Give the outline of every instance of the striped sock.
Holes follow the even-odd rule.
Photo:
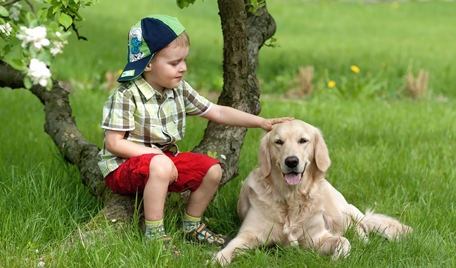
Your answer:
[[[201,221],[201,217],[193,217],[189,215],[185,212],[184,215],[182,222],[183,222],[183,228],[185,231],[189,231],[193,229],[198,227],[198,226]]]
[[[162,219],[158,221],[150,221],[146,220],[145,223],[146,224],[145,235],[147,240],[153,239],[157,239],[165,235],[164,228],[163,219]]]

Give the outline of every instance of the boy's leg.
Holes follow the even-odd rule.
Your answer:
[[[190,194],[189,201],[186,209],[186,213],[191,217],[200,218],[203,214],[214,195],[217,189],[221,179],[222,173],[221,167],[219,164],[215,164],[210,168],[206,174],[197,190]]]
[[[173,162],[165,155],[157,155],[150,161],[149,170],[149,177],[144,189],[143,195],[144,201],[144,207],[145,219],[148,221],[158,221],[163,219],[164,206],[168,190],[168,187],[171,180],[171,174],[173,170],[174,166]]]
[[[154,240],[161,241],[164,246],[164,250],[169,250],[178,258],[181,252],[173,245],[171,245],[171,237],[168,237],[165,232],[163,222],[163,216],[164,206],[169,184],[172,180],[171,176],[174,168],[175,168],[173,163],[166,155],[157,155],[150,161],[149,168],[149,176],[145,186],[143,194],[146,229],[145,234],[147,240]]]
[[[188,239],[198,242],[216,245],[217,247],[224,248],[231,240],[231,238],[227,236],[216,234],[207,229],[205,224],[201,222],[201,218],[208,205],[212,199],[217,189],[221,179],[222,173],[221,167],[219,164],[215,164],[207,172],[197,190],[190,194],[189,200],[183,220],[182,227],[186,233]]]

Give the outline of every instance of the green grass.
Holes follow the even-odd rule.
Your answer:
[[[441,94],[446,97],[456,97],[456,83],[452,76],[456,71],[452,62],[456,55],[454,45],[456,38],[453,27],[456,23],[455,2],[400,2],[397,9],[389,2],[371,4],[330,1],[271,1],[267,2],[269,11],[275,19],[277,26],[276,36],[278,48],[263,47],[260,54],[258,73],[264,93],[284,93],[297,86],[294,78],[298,73],[299,66],[311,65],[315,67],[314,83],[316,92],[327,91],[327,80],[334,80],[337,87],[343,86],[345,80],[354,77],[349,67],[354,64],[362,70],[357,76],[358,80],[373,83],[364,89],[384,98],[404,97],[404,76],[410,72],[417,76],[420,69],[429,71],[430,77],[428,91],[429,97],[435,98]],[[53,71],[59,80],[76,80],[97,88],[104,88],[105,72],[116,72],[126,65],[126,39],[129,28],[141,18],[153,13],[163,13],[178,17],[191,37],[191,46],[186,79],[197,89],[220,92],[222,85],[222,55],[223,41],[216,0],[197,1],[195,5],[182,10],[176,7],[174,1],[135,1],[136,5],[126,5],[120,0],[102,0],[99,4],[81,11],[87,20],[79,25],[80,34],[87,37],[88,41],[77,41],[74,34],[62,54],[56,59]]]
[[[263,48],[260,54],[259,78],[263,81],[262,117],[293,116],[321,128],[333,162],[326,177],[349,201],[363,211],[368,208],[396,217],[414,228],[413,234],[402,241],[388,242],[374,235],[368,245],[359,241],[350,230],[346,236],[352,244],[351,257],[335,262],[314,252],[291,248],[254,249],[235,259],[231,267],[456,267],[456,244],[455,237],[456,147],[455,70],[451,61],[455,58],[453,26],[456,22],[454,2],[400,2],[397,9],[390,3],[371,4],[336,2],[268,1],[268,6],[277,23],[278,48]],[[130,228],[121,234],[107,226],[108,234],[104,238],[96,239],[93,244],[77,242],[73,245],[66,244],[103,207],[82,183],[77,169],[63,161],[45,130],[43,105],[27,90],[0,89],[1,124],[0,169],[0,267],[36,267],[41,260],[49,267],[202,267],[216,249],[209,247],[188,245],[177,235],[175,241],[185,255],[178,261],[162,257],[158,247],[146,244],[138,228]],[[76,42],[73,37],[64,54],[57,58],[53,70],[57,79],[73,81],[76,88],[69,97],[79,129],[87,139],[101,147],[103,136],[100,126],[102,107],[109,93],[103,92],[105,71],[119,71],[125,64],[126,34],[131,24],[151,13],[163,13],[177,16],[187,28],[192,42],[186,79],[203,92],[221,90],[222,34],[215,0],[197,1],[195,5],[183,10],[176,8],[174,1],[134,1],[143,8],[117,0],[105,0],[81,13],[88,19],[81,24],[80,33],[90,40]],[[215,231],[235,236],[241,224],[236,214],[237,199],[242,181],[257,164],[257,154],[262,130],[251,129],[246,136],[241,154],[239,176],[223,187],[217,194],[204,215],[206,223]],[[315,69],[315,94],[306,100],[282,99],[278,96],[295,87],[293,80],[299,66],[313,65]],[[431,77],[428,97],[415,102],[404,98],[404,93],[398,93],[404,84],[403,76],[411,69],[416,74],[420,68],[429,70]],[[201,140],[206,122],[203,118],[189,118],[186,137],[178,146],[183,151],[191,150]],[[181,215],[172,208],[177,204],[171,204],[164,223],[168,231],[175,233]],[[334,80],[339,88],[328,89],[325,85],[328,79]],[[350,69],[350,65],[360,66],[361,72],[355,75]],[[354,84],[359,85],[360,93],[353,90]],[[340,89],[346,89],[347,95],[341,95]]]
[[[455,220],[454,193],[456,189],[455,176],[456,152],[455,135],[456,131],[454,101],[443,103],[431,101],[423,102],[399,101],[385,102],[373,100],[301,101],[274,100],[264,97],[262,117],[294,116],[321,128],[333,161],[326,178],[352,203],[362,210],[369,208],[398,218],[414,228],[414,233],[403,241],[389,242],[373,235],[369,244],[363,244],[350,231],[347,235],[352,244],[352,252],[349,258],[335,262],[314,252],[279,247],[270,249],[255,249],[234,260],[233,267],[267,266],[272,267],[294,267],[305,264],[309,266],[340,267],[454,267],[456,243],[454,233]],[[0,120],[3,145],[0,150],[0,211],[0,267],[35,267],[41,260],[51,267],[175,266],[180,267],[201,267],[216,249],[204,246],[196,247],[186,244],[177,236],[175,241],[185,255],[178,262],[161,256],[158,248],[145,244],[139,230],[131,227],[120,240],[114,230],[103,239],[98,239],[92,244],[77,243],[73,246],[63,246],[68,238],[78,234],[78,228],[82,228],[102,207],[82,184],[77,169],[64,162],[43,130],[43,107],[31,93],[24,90],[11,91],[3,88],[0,92],[0,103],[3,115]],[[241,182],[257,164],[257,155],[261,130],[251,129],[247,134],[241,154],[240,175],[220,190],[204,215],[211,229],[234,236],[241,226],[235,211]],[[101,115],[98,109],[106,99],[107,93],[94,94],[87,90],[72,94],[71,101],[77,121],[87,138],[100,145],[102,140],[97,124]],[[201,139],[206,121],[201,118],[190,118],[186,140],[179,145],[182,150],[190,150]],[[165,225],[170,232],[176,232],[180,215],[171,208],[166,214]]]

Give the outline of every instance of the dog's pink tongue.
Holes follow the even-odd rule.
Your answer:
[[[297,174],[298,173],[290,173],[285,175],[285,179],[289,185],[295,185],[299,183],[301,179],[301,173]]]

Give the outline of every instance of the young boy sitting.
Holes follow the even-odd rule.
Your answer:
[[[109,187],[115,192],[121,194],[143,193],[143,197],[146,229],[145,234],[146,240],[162,241],[169,246],[170,237],[166,235],[163,225],[164,204],[168,191],[181,192],[190,189],[191,193],[181,225],[188,239],[206,243],[210,243],[223,248],[231,238],[210,232],[201,221],[203,213],[217,190],[222,174],[220,161],[205,155],[188,152],[180,153],[175,143],[184,137],[186,120],[186,116],[200,116],[218,123],[226,125],[271,130],[274,124],[283,122],[290,118],[266,119],[231,108],[214,104],[201,96],[186,82],[182,78],[187,69],[185,61],[189,53],[189,38],[184,28],[177,19],[164,15],[150,15],[134,25],[129,32],[128,55],[128,63],[118,80],[120,84],[104,105],[102,126],[105,130],[104,146],[100,153],[101,159],[99,166]],[[179,253],[173,246],[174,253]]]

